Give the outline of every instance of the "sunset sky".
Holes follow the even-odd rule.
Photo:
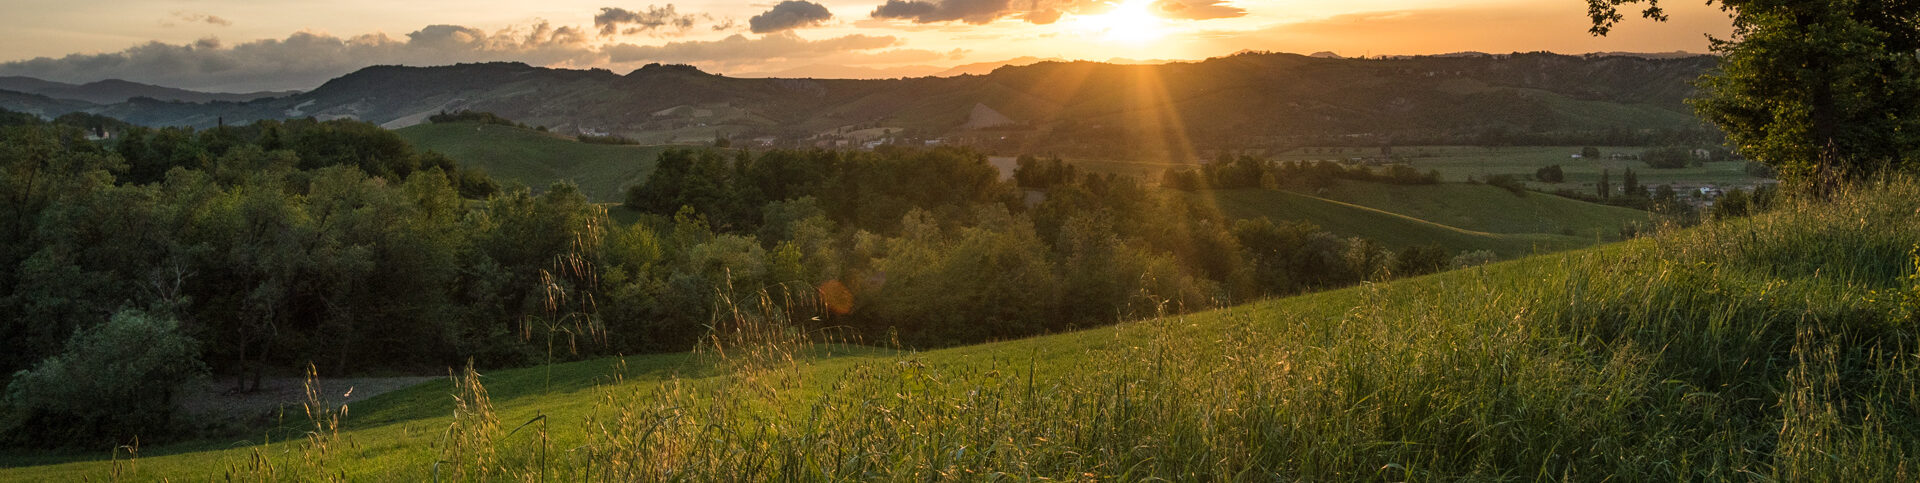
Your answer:
[[[1696,2],[1672,2],[1667,24],[1632,19],[1605,38],[1589,37],[1582,0],[1344,0],[1339,2],[1288,0],[907,0],[627,3],[591,1],[186,0],[4,0],[6,15],[0,22],[0,75],[24,75],[68,83],[114,78],[213,91],[308,89],[334,77],[374,64],[428,65],[503,60],[566,68],[603,67],[622,74],[649,62],[694,64],[708,71],[740,76],[845,74],[871,76],[925,75],[956,65],[1030,57],[1099,60],[1193,60],[1251,50],[1308,53],[1330,51],[1344,56],[1532,51],[1569,53],[1707,51],[1706,34],[1724,36],[1730,31],[1725,14]]]

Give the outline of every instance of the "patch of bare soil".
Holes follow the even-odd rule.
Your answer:
[[[233,380],[229,378],[209,378],[189,383],[175,394],[178,417],[201,423],[216,423],[233,422],[246,423],[270,421],[273,415],[283,410],[290,415],[301,415],[302,406],[307,400],[304,378],[262,378],[260,390],[247,393],[233,393]],[[397,377],[331,378],[317,380],[319,399],[328,405],[349,404],[440,377],[418,376]]]

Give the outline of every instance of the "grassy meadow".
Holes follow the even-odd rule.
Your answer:
[[[1743,162],[1710,162],[1698,167],[1671,169],[1655,169],[1636,159],[1609,159],[1612,154],[1638,155],[1650,147],[1597,147],[1604,156],[1600,159],[1584,159],[1571,157],[1581,152],[1582,146],[1521,146],[1499,147],[1451,146],[1395,146],[1392,152],[1420,171],[1438,170],[1444,182],[1460,182],[1469,179],[1483,180],[1492,175],[1511,174],[1524,179],[1533,175],[1538,168],[1556,164],[1562,166],[1567,181],[1555,184],[1529,182],[1530,187],[1546,190],[1569,189],[1590,193],[1604,170],[1611,174],[1611,182],[1618,187],[1625,169],[1632,168],[1643,185],[1653,186],[1662,184],[1689,185],[1750,186],[1762,181],[1745,173]],[[1379,148],[1301,148],[1273,155],[1274,160],[1334,160],[1379,155]]]
[[[1266,218],[1276,221],[1299,221],[1312,223],[1335,234],[1368,238],[1394,249],[1435,244],[1454,253],[1487,249],[1507,258],[1578,248],[1618,238],[1621,225],[1649,220],[1644,212],[1592,204],[1538,193],[1516,195],[1494,187],[1469,185],[1389,186],[1366,183],[1343,183],[1337,197],[1322,198],[1288,191],[1259,189],[1205,190],[1191,195],[1198,203],[1216,205],[1229,219]],[[1336,201],[1339,196],[1364,203]],[[1470,198],[1447,198],[1458,193]],[[1495,199],[1477,199],[1472,196],[1484,196]],[[1461,226],[1434,221],[1444,220]]]
[[[1624,224],[1648,222],[1648,212],[1592,203],[1556,196],[1533,193],[1518,195],[1501,188],[1481,184],[1447,183],[1428,185],[1399,185],[1341,180],[1333,186],[1315,193],[1317,197],[1403,215],[1468,230],[1502,234],[1544,233],[1549,234],[1571,234],[1591,239],[1596,233],[1611,237],[1617,235],[1617,229]]]
[[[111,453],[103,447],[92,460],[0,470],[8,480],[146,479],[667,480],[973,480],[977,479],[1188,480],[1712,479],[1910,481],[1920,446],[1920,185],[1903,181],[1817,202],[1790,203],[1774,212],[1594,248],[1104,328],[925,352],[880,349],[837,341],[829,329],[798,329],[771,303],[744,303],[722,314],[708,340],[691,353],[597,360],[454,377],[339,407],[325,400],[253,439]]]
[[[574,181],[591,201],[620,202],[627,186],[642,182],[652,170],[660,152],[672,146],[643,146],[582,143],[567,137],[512,126],[466,122],[421,124],[394,131],[418,149],[436,151],[455,159],[463,167],[481,169],[499,180],[517,182],[536,189],[544,189],[548,184],[562,180]]]

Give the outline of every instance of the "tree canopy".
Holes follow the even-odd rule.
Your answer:
[[[1701,94],[1691,103],[1702,116],[1725,131],[1730,142],[1745,156],[1778,168],[1782,180],[1810,189],[1891,169],[1915,167],[1915,149],[1920,147],[1920,41],[1920,2],[1905,0],[1714,0],[1730,15],[1735,31],[1730,39],[1713,39],[1712,50],[1724,57],[1720,67],[1701,78]],[[1658,0],[1588,0],[1593,34],[1604,35],[1624,17],[1620,9],[1627,4],[1644,5],[1641,15],[1658,21],[1666,18]]]

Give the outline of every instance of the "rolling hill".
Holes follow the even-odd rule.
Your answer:
[[[1397,213],[1382,209],[1280,190],[1238,189],[1201,191],[1190,195],[1195,202],[1214,206],[1231,219],[1267,218],[1276,221],[1309,222],[1337,235],[1367,238],[1394,249],[1416,246],[1437,245],[1455,253],[1487,249],[1505,258],[1557,251],[1591,245],[1605,239],[1617,239],[1620,225],[1608,223],[1633,219],[1632,210],[1620,214],[1596,208],[1570,206],[1546,199],[1558,197],[1534,193],[1523,199],[1502,191],[1498,193],[1513,199],[1464,199],[1441,206],[1415,206],[1395,200],[1389,195],[1367,199],[1385,208],[1405,210],[1412,213]],[[1511,208],[1526,212],[1555,206],[1575,209],[1579,215],[1518,224],[1508,217],[1488,218],[1483,215]],[[1436,218],[1468,221],[1478,227],[1499,229],[1495,232],[1468,229],[1415,217],[1415,213]],[[1567,230],[1531,231],[1540,227],[1555,227]],[[1393,192],[1403,187],[1378,189],[1382,192]],[[1460,190],[1472,196],[1475,190]],[[1366,188],[1349,188],[1358,191]]]
[[[559,181],[572,181],[592,200],[598,202],[617,202],[622,200],[627,186],[643,181],[666,146],[611,145],[582,143],[567,137],[517,127],[469,122],[437,124],[421,124],[397,130],[397,134],[419,149],[436,151],[452,158],[465,167],[482,169],[497,179],[519,183],[537,189]]]
[[[241,93],[212,93],[147,84],[117,79],[108,79],[78,85],[17,76],[0,76],[0,89],[42,95],[56,99],[73,100],[102,105],[126,102],[134,98],[148,98],[163,101],[202,103],[217,101],[242,102],[265,98],[288,96],[299,91],[284,91]]]
[[[234,123],[295,117],[354,118],[397,128],[421,122],[427,114],[465,109],[485,111],[566,133],[607,132],[652,142],[768,137],[789,145],[812,145],[817,134],[844,128],[899,127],[904,141],[928,139],[1118,153],[1141,159],[1192,156],[1186,149],[1214,146],[1286,145],[1312,139],[1343,139],[1356,133],[1404,139],[1458,139],[1490,132],[1579,133],[1606,130],[1686,129],[1700,126],[1681,101],[1693,91],[1688,82],[1718,62],[1712,57],[1660,59],[1620,56],[1579,57],[1548,54],[1478,55],[1389,59],[1334,59],[1272,53],[1245,53],[1198,62],[1140,65],[1053,61],[998,68],[985,75],[869,80],[733,78],[704,73],[688,66],[650,65],[624,75],[602,70],[548,69],[513,63],[467,64],[437,67],[373,66],[333,80],[312,91],[285,97],[238,102],[181,103],[145,99],[80,109],[148,125],[211,126],[221,120]],[[976,106],[984,106],[1016,122],[987,130],[963,130]]]
[[[1597,235],[1612,239],[1623,224],[1648,222],[1648,212],[1536,193],[1518,195],[1500,188],[1483,184],[1445,183],[1429,185],[1396,185],[1342,180],[1316,195],[1321,198],[1367,207],[1473,231],[1503,234],[1535,233],[1572,235],[1590,239]]]
[[[1919,310],[1920,185],[1901,183],[1759,215],[1587,250],[1091,330],[920,353],[810,342],[796,332],[746,323],[745,333],[790,335],[771,339],[722,336],[698,352],[589,361],[475,375],[462,382],[435,382],[353,403],[338,434],[300,420],[255,440],[141,448],[137,461],[98,450],[91,461],[25,467],[48,459],[14,458],[0,480],[275,478],[430,479],[928,479],[977,477],[1091,479],[1479,480],[1603,475],[1628,480],[1726,479],[1904,481],[1920,448],[1920,422],[1910,398],[1920,383],[1920,365],[1913,360],[1913,313]]]

